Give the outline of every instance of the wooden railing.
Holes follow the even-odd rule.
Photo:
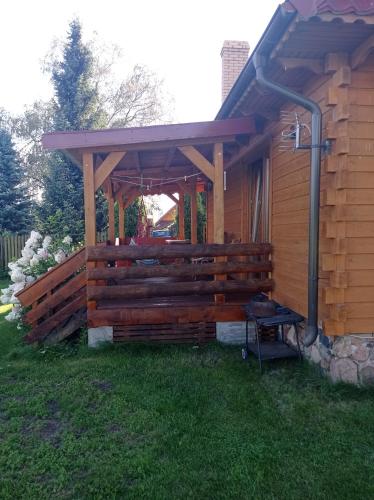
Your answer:
[[[25,338],[27,342],[44,341],[52,334],[54,340],[59,341],[71,333],[73,328],[77,329],[78,325],[85,321],[86,295],[86,276],[84,271],[86,260],[84,247],[70,256],[66,260],[49,271],[18,293],[17,297],[24,307],[32,307],[25,315],[25,320],[32,328]],[[55,330],[65,328],[59,333]]]
[[[272,280],[260,274],[271,272],[271,263],[268,259],[271,249],[270,244],[210,244],[206,245],[134,246],[102,247],[88,247],[86,253],[88,265],[87,274],[87,298],[91,305],[90,309],[95,309],[95,303],[102,300],[135,299],[175,296],[228,294],[243,292],[248,293],[267,292],[271,290],[273,285]],[[95,267],[99,263],[115,262],[123,260],[130,261],[143,259],[157,259],[168,263],[151,267],[143,266],[123,268],[109,267]],[[178,278],[174,283],[150,282],[130,283],[126,285],[126,280],[149,278],[166,278]],[[225,259],[216,262],[188,263],[192,258],[206,258]],[[226,261],[227,257],[247,257],[249,261]],[[253,275],[240,279],[224,279],[228,275],[239,275]],[[214,280],[198,279],[204,276],[214,278]],[[182,263],[169,262],[174,259],[179,259]],[[250,261],[250,257],[258,256],[256,261]]]

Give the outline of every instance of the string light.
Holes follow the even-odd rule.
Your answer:
[[[166,182],[164,179],[156,178],[149,178],[141,176],[142,177],[132,177],[128,176],[118,177],[112,176],[112,180],[140,187],[142,190],[144,186],[143,182],[149,179],[150,184],[146,183],[147,190],[150,190],[152,188],[159,187],[165,185],[172,184],[179,181],[183,181],[187,182],[187,179],[195,177],[200,175],[200,173],[196,173],[190,175],[179,177],[173,178],[169,178]],[[139,179],[141,182],[132,182],[132,180],[125,180],[127,179]],[[153,181],[161,181],[158,183],[153,184]]]

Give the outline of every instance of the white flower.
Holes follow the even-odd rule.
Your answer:
[[[25,287],[25,282],[17,282],[10,286],[10,287],[15,295],[16,294],[20,291]]]
[[[70,236],[66,236],[62,241],[63,244],[71,245],[72,241],[72,238]]]
[[[21,318],[21,306],[17,306],[14,306],[12,310],[5,318],[8,321],[13,321],[17,320]]]
[[[21,269],[17,267],[15,268],[14,268],[10,274],[10,277],[11,279],[14,283],[23,282],[25,281],[25,276]]]
[[[29,262],[31,258],[32,258],[35,253],[33,249],[27,246],[25,246],[25,247],[21,252],[21,254],[24,259],[28,259]]]
[[[37,254],[34,254],[30,261],[30,266],[34,266],[38,264],[40,262],[41,258],[41,256]]]
[[[66,257],[66,256],[65,252],[61,249],[60,249],[54,254],[54,258],[55,260],[58,264],[64,261]]]
[[[17,265],[23,267],[23,266],[27,266],[29,263],[29,261],[30,259],[26,257],[22,257],[17,260]]]
[[[35,282],[34,281],[37,279],[33,276],[26,276],[26,281],[27,285],[29,283]]]
[[[9,261],[8,266],[11,271],[15,268],[18,267],[18,263],[16,262],[10,262]]]
[[[46,248],[43,247],[38,249],[37,254],[41,259],[45,259],[49,258],[49,254],[47,248]]]
[[[45,237],[42,244],[42,248],[46,250],[47,249],[48,249],[52,242],[52,240],[51,236],[45,236]]]

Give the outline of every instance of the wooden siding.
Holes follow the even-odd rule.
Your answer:
[[[330,256],[325,256],[323,268],[330,271],[330,286],[326,291],[325,299],[330,309],[330,317],[326,324],[327,332],[339,334],[362,333],[372,333],[374,329],[374,146],[374,57],[370,56],[367,61],[350,75],[351,84],[345,89],[335,90],[339,102],[333,106],[333,117],[330,127],[336,140],[336,158],[330,165],[334,172],[333,181],[327,193],[326,201],[332,212],[331,222],[326,226],[326,235],[334,244]]]
[[[225,240],[228,242],[248,242],[248,230],[246,226],[248,224],[247,207],[249,206],[248,191],[248,171],[246,166],[237,165],[233,167],[226,172],[226,190],[224,194],[225,213],[224,220]]]

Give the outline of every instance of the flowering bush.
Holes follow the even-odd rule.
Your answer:
[[[38,231],[31,231],[30,237],[26,242],[20,258],[17,261],[9,263],[9,273],[12,283],[9,287],[1,290],[0,302],[4,304],[13,304],[12,311],[5,317],[8,321],[21,320],[23,311],[21,305],[15,295],[27,285],[35,280],[56,265],[64,261],[73,250],[71,237],[67,236],[60,242],[53,242],[50,236],[43,237]]]

